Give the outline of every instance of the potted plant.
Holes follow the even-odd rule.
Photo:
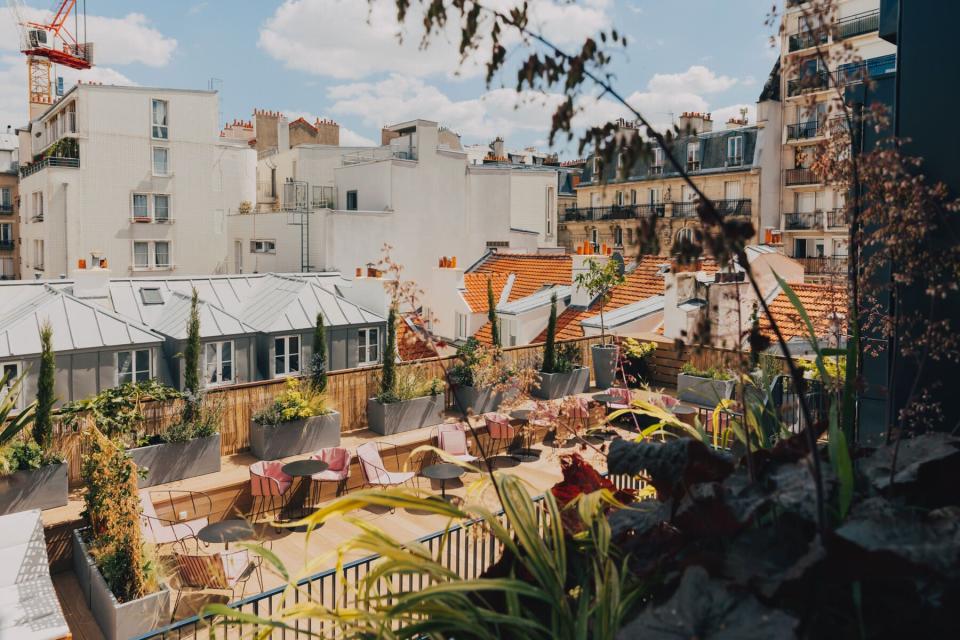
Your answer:
[[[138,472],[135,464],[121,444],[107,437],[96,427],[90,427],[83,435],[85,453],[82,474],[86,488],[84,514],[91,526],[73,531],[73,560],[74,570],[93,616],[107,640],[115,640],[139,636],[167,622],[171,594],[158,575],[159,564],[153,557],[154,550],[143,543],[140,526],[140,502],[137,483]]]
[[[677,387],[679,400],[693,404],[714,407],[723,399],[733,398],[735,383],[734,377],[730,372],[712,367],[708,369],[700,369],[688,362],[684,364],[678,376]]]
[[[575,344],[565,343],[558,346],[555,340],[557,318],[556,293],[551,297],[551,310],[548,322],[546,338],[539,376],[540,380],[533,390],[533,394],[544,399],[554,399],[587,391],[589,387],[589,370],[582,366],[580,350]]]
[[[396,365],[396,306],[392,305],[388,315],[386,342],[383,365],[380,373],[378,394],[367,401],[367,416],[369,428],[378,434],[389,435],[440,423],[445,406],[444,383],[438,378],[428,378],[422,375],[422,367],[407,367],[398,372]]]
[[[622,367],[628,386],[639,386],[650,383],[652,376],[651,364],[653,356],[657,349],[657,342],[642,342],[629,337],[622,340],[620,354]]]
[[[587,261],[588,270],[575,276],[575,284],[587,290],[591,297],[598,300],[600,308],[601,344],[592,346],[592,357],[595,383],[598,388],[606,388],[611,387],[615,379],[618,349],[616,344],[607,344],[605,332],[605,320],[604,316],[605,306],[608,301],[611,290],[625,282],[625,277],[620,271],[620,263],[615,260],[609,260],[603,263],[591,259]]]
[[[250,444],[252,453],[259,459],[271,460],[316,450],[322,448],[340,445],[341,415],[327,406],[325,394],[316,391],[310,383],[290,377],[284,389],[270,405],[252,416],[250,427]]]
[[[49,325],[44,325],[40,331],[42,349],[36,400],[8,422],[18,399],[23,375],[13,381],[0,405],[0,511],[0,515],[33,509],[47,509],[65,505],[68,501],[67,466],[62,458],[51,452],[53,428],[52,412],[55,401],[54,390],[55,362],[52,346],[52,331]],[[18,438],[21,432],[32,423],[31,439]],[[0,388],[6,388],[9,381],[6,376],[0,381]]]
[[[457,362],[450,369],[448,375],[459,409],[465,412],[469,411],[479,414],[495,411],[499,408],[505,397],[511,397],[517,392],[511,381],[515,372],[505,361],[500,348],[481,345],[475,338],[470,338],[457,351]]]

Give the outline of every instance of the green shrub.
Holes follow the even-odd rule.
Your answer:
[[[381,389],[375,399],[384,404],[395,403],[431,395],[438,395],[444,391],[445,385],[442,379],[434,377],[424,377],[422,367],[416,366],[408,366],[396,371],[394,387],[388,390]]]
[[[733,379],[733,375],[731,372],[713,367],[706,369],[701,369],[688,362],[681,367],[681,372],[688,375],[709,379],[724,381]]]
[[[279,394],[269,406],[253,414],[252,418],[255,423],[267,426],[273,426],[314,416],[327,414],[332,411],[327,407],[325,394],[315,391],[313,386],[294,378],[288,378],[284,391]]]
[[[53,426],[52,415],[53,408],[56,401],[55,390],[55,357],[52,346],[52,329],[48,321],[41,327],[40,336],[42,349],[38,376],[37,405],[33,429],[33,438],[41,450],[49,448],[52,443]]]

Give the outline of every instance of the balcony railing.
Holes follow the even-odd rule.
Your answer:
[[[847,261],[846,257],[828,257],[821,256],[817,257],[795,257],[794,259],[801,263],[804,267],[805,274],[812,275],[845,275],[847,271]]]
[[[13,203],[0,203],[0,215],[9,215],[13,213]]]
[[[316,185],[312,186],[311,203],[311,208],[325,208],[334,209],[337,205],[337,192],[335,186]]]
[[[814,72],[803,73],[797,78],[788,80],[787,85],[787,95],[793,97],[807,92],[820,91],[830,88],[831,84],[831,73],[825,70],[818,70]]]
[[[332,610],[339,606],[363,608],[377,606],[378,596],[372,594],[410,592],[423,589],[426,581],[425,575],[413,573],[402,576],[394,575],[392,581],[382,577],[371,593],[371,601],[364,600],[357,591],[361,581],[374,567],[380,556],[371,555],[301,579],[292,591],[286,584],[227,605],[240,615],[268,616],[286,606],[314,603]],[[449,570],[466,579],[477,579],[501,558],[503,551],[497,539],[482,520],[469,520],[419,539],[410,544],[421,546]],[[196,615],[139,636],[133,640],[162,640],[188,638],[200,640],[244,636],[257,628],[252,625],[237,627],[217,617],[216,623],[213,615],[203,616]],[[336,624],[332,621],[308,617],[292,618],[286,622],[288,626],[270,637],[297,638],[338,637]],[[643,489],[646,483],[634,476],[610,475],[610,479],[616,488]],[[541,506],[542,497],[535,497],[538,525],[542,526],[547,513]],[[510,528],[510,522],[501,510],[497,517],[503,527]]]
[[[814,172],[808,168],[797,168],[785,170],[785,185],[790,186],[813,184],[817,184],[820,180]]]
[[[664,210],[664,205],[618,205],[591,207],[570,207],[564,212],[563,220],[567,222],[576,221],[621,220],[657,215],[662,217]]]
[[[848,226],[849,222],[848,215],[846,209],[835,209],[827,212],[827,228],[844,228]]]
[[[672,206],[673,217],[695,217],[697,214],[697,202],[693,201],[688,202],[675,202]]]
[[[832,31],[834,40],[840,40],[865,34],[879,30],[879,25],[880,11],[878,9],[850,16],[839,20],[834,23]]]
[[[32,163],[20,166],[20,172],[21,178],[31,175],[47,167],[56,167],[79,168],[79,158],[48,157]]]
[[[823,211],[816,211],[814,212],[803,212],[787,213],[784,217],[784,228],[787,230],[794,230],[817,229],[822,228],[823,224]]]
[[[816,119],[787,125],[787,140],[802,140],[814,138],[823,135],[823,129],[821,120]]]
[[[726,217],[731,216],[735,217],[739,216],[750,217],[752,214],[752,201],[749,199],[722,199],[713,201],[714,206],[720,215]]]
[[[699,171],[701,168],[701,162],[698,160],[687,160],[687,171]]]
[[[817,45],[821,45],[827,43],[827,32],[823,30],[805,31],[795,34],[790,35],[788,39],[788,51],[792,52],[813,47]]]
[[[15,246],[15,240],[8,240],[0,239],[0,251],[4,251],[13,250]]]

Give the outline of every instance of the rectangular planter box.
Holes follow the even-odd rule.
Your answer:
[[[140,488],[147,487],[201,475],[219,472],[221,468],[221,437],[219,433],[205,438],[199,438],[186,442],[165,443],[130,449],[128,452],[138,468],[147,470],[146,476],[140,479],[138,483]]]
[[[505,400],[517,394],[515,389],[508,389],[504,392],[495,392],[493,388],[477,388],[470,386],[456,386],[454,390],[458,409],[469,410],[478,415],[496,411]]]
[[[438,424],[443,421],[443,414],[445,407],[445,394],[437,394],[394,403],[384,404],[373,398],[368,399],[367,408],[367,415],[368,425],[371,430],[381,435],[390,435]]]
[[[590,370],[585,367],[581,367],[569,373],[539,373],[540,379],[540,384],[531,391],[538,398],[550,400],[585,392],[589,389],[590,377]]]
[[[259,459],[271,460],[314,451],[327,447],[339,446],[341,436],[341,415],[335,411],[328,414],[286,422],[275,426],[258,424],[250,421],[250,444],[252,453]]]
[[[130,602],[119,604],[98,569],[94,564],[80,536],[80,530],[74,530],[74,569],[94,618],[107,640],[123,640],[141,635],[166,624],[169,620],[170,592],[167,586],[162,583],[159,591]],[[80,573],[86,573],[85,579]]]
[[[68,499],[67,464],[52,464],[33,470],[18,471],[0,478],[0,515],[4,515],[34,509],[47,509],[67,505]]]
[[[680,373],[677,380],[678,397],[680,401],[712,408],[716,406],[721,399],[732,398],[735,384],[735,380],[716,380],[694,376],[688,374]]]

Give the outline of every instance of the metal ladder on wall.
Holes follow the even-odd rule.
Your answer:
[[[289,180],[283,184],[283,194],[282,207],[287,213],[287,225],[300,226],[300,272],[309,272],[313,269],[310,260],[310,248],[309,233],[311,212],[310,191],[310,184],[304,181]]]

